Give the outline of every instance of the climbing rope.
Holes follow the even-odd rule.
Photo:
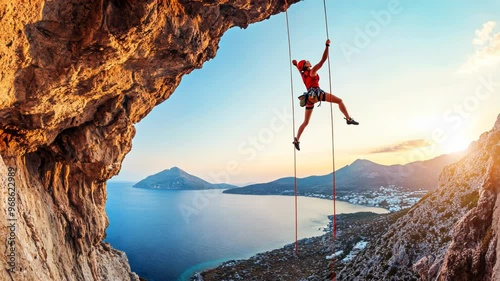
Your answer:
[[[332,152],[332,179],[333,193],[332,191],[333,197],[334,214],[333,223],[333,230],[332,232],[334,240],[336,237],[336,184],[335,162],[334,129],[334,124],[333,119],[334,119],[332,103],[330,103],[331,130],[332,136],[331,134]],[[326,31],[326,35],[329,39],[328,23],[326,3],[326,0],[323,0],[324,6],[324,12]],[[329,85],[330,94],[333,94],[332,90],[331,75],[331,66],[329,52],[328,53],[328,59]]]
[[[295,208],[295,255],[298,255],[298,199],[297,178],[296,151],[293,146],[294,156],[294,186]],[[289,62],[290,76],[291,99],[292,117],[293,115],[292,121],[292,125],[293,129],[292,134],[292,140],[295,136],[295,120],[294,103],[293,80],[293,71],[292,66]],[[287,0],[285,0],[285,8],[286,8],[285,12],[287,32],[289,61],[290,62],[292,61],[291,48],[291,42],[289,22],[288,15],[288,9],[289,5]]]
[[[334,138],[333,107],[331,102],[330,105],[331,136],[332,150],[332,183],[333,189],[333,211],[332,246],[336,238],[337,227],[336,212],[336,178],[335,165]],[[294,156],[294,185],[295,207],[295,254],[298,255],[298,200],[297,177],[297,170],[296,151],[293,146]],[[292,119],[292,140],[295,136],[295,116],[294,107],[293,74],[293,69],[291,64],[289,64],[290,76],[291,99],[292,113],[293,118]],[[289,61],[292,62],[290,28],[289,23],[288,10],[289,6],[287,0],[285,0],[285,14],[287,31],[288,47]],[[323,0],[324,10],[326,37],[329,38],[329,34],[327,13],[326,0]],[[329,87],[330,94],[333,94],[332,90],[331,73],[331,65],[328,51],[328,57]],[[332,262],[332,280],[335,281],[334,262]]]
[[[333,214],[332,245],[332,250],[336,237],[337,230],[336,209],[336,180],[335,161],[334,130],[334,124],[333,119],[334,121],[333,108],[332,103],[330,103],[330,110],[331,132],[331,140],[332,162],[332,185],[333,191],[332,189],[333,203]],[[331,38],[329,36],[328,22],[326,1],[327,0],[323,0],[325,24],[326,36],[327,38]],[[331,73],[331,66],[329,52],[327,58],[328,62],[329,82],[329,88],[330,94],[333,94],[332,90]],[[335,264],[335,257],[333,257],[331,265],[332,269],[331,268],[332,276],[332,280],[335,281],[336,275],[334,270]]]

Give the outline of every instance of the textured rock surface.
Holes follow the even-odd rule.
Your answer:
[[[104,208],[106,199],[105,181],[119,172],[124,155],[130,151],[134,130],[133,125],[171,95],[183,76],[215,56],[220,38],[226,30],[234,26],[244,27],[253,22],[259,21],[284,10],[284,0],[169,0],[104,0],[84,1],[78,0],[16,1],[0,0],[0,176],[3,187],[7,186],[9,169],[15,169],[16,205],[13,213],[16,219],[15,244],[16,261],[15,273],[9,274],[8,256],[0,254],[0,280],[137,280],[137,276],[131,273],[125,255],[102,243],[108,223]],[[2,188],[0,221],[5,224],[8,218],[8,189]],[[1,227],[0,235],[3,242],[10,234],[8,227]]]
[[[453,240],[446,254],[443,267],[439,277],[440,280],[481,280],[485,281],[494,280],[500,280],[500,254],[498,241],[500,232],[500,152],[500,115],[492,131],[483,135],[479,141],[471,149],[478,151],[483,151],[489,154],[489,157],[484,157],[486,168],[480,190],[480,195],[477,207],[468,212],[459,222],[455,227]]]

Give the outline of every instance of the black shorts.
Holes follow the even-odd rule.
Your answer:
[[[308,101],[307,99],[306,110],[310,110],[314,108],[314,104],[319,101],[325,101],[326,99],[326,94],[322,89],[318,88],[310,88],[307,93]]]

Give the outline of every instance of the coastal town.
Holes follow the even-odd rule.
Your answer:
[[[391,212],[396,212],[414,205],[429,191],[423,190],[410,191],[398,186],[392,185],[386,186],[388,187],[380,186],[379,188],[368,191],[357,191],[355,192],[343,191],[341,195],[337,195],[337,200],[348,202],[352,204],[385,208]],[[329,195],[310,193],[305,194],[305,196],[327,199],[332,199],[333,195]]]

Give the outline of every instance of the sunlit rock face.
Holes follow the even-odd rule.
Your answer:
[[[483,157],[477,160],[485,162],[485,166],[476,163],[475,166],[485,167],[480,171],[482,178],[477,207],[468,212],[455,226],[453,240],[447,251],[442,269],[438,280],[500,280],[500,246],[498,242],[500,237],[500,119],[500,114],[493,130],[482,135],[479,141],[472,145],[469,150],[483,152]]]
[[[113,0],[85,1],[78,0],[16,1],[0,0],[0,177],[2,184],[0,218],[5,225],[10,219],[15,226],[0,228],[0,237],[10,243],[5,255],[0,255],[0,261],[5,270],[0,273],[1,280],[107,280],[138,280],[137,275],[131,272],[125,255],[102,242],[108,222],[105,212],[106,192],[105,181],[120,171],[123,158],[131,150],[131,141],[135,133],[133,125],[146,116],[155,106],[169,98],[179,84],[182,76],[201,66],[206,61],[215,57],[219,41],[225,31],[234,26],[245,28],[251,23],[263,20],[286,9],[284,0],[238,0],[228,1],[206,0],[173,0],[169,1]],[[14,257],[8,257],[11,247]],[[16,189],[9,190],[8,185]]]

